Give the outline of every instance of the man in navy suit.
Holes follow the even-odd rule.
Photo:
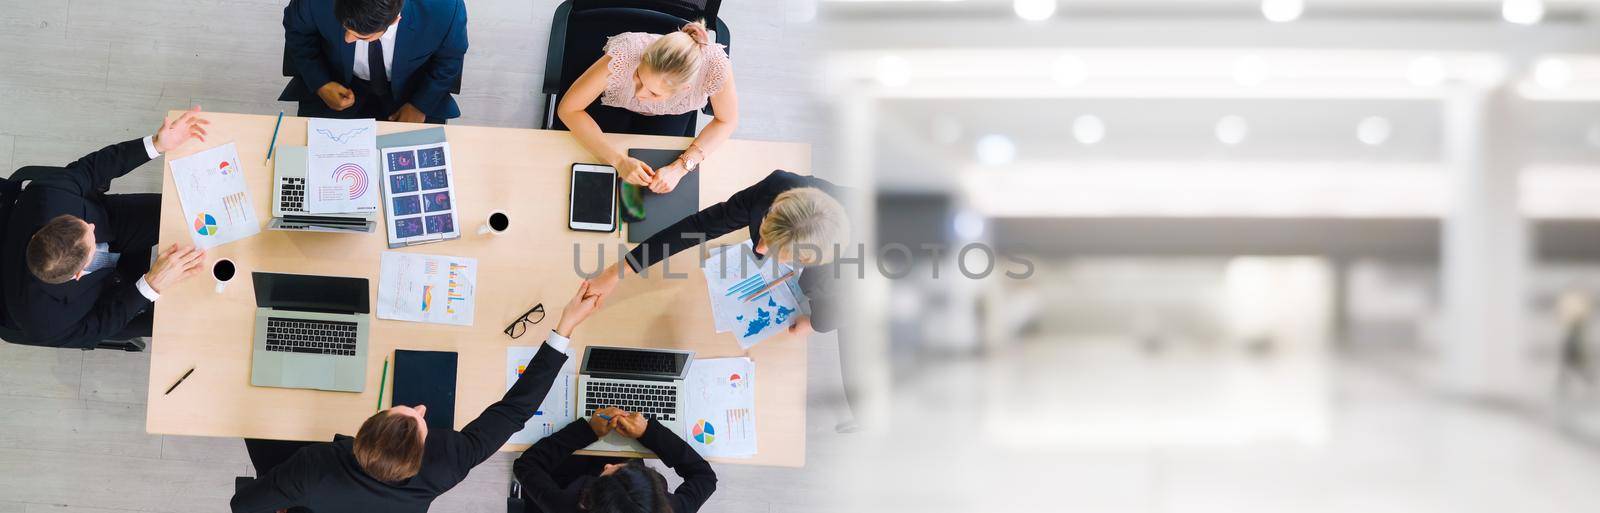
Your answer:
[[[468,47],[465,6],[462,0],[292,0],[284,10],[287,55],[295,75],[278,100],[299,102],[299,116],[352,119],[367,118],[393,121],[442,123],[461,114],[450,92],[461,76],[464,55]]]

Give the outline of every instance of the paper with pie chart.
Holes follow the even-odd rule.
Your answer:
[[[260,232],[260,224],[250,197],[235,144],[228,143],[181,158],[172,160],[170,164],[188,232],[198,247],[206,249],[254,235]]]
[[[685,386],[685,415],[681,416],[684,426],[685,438],[694,449],[704,457],[751,457],[757,453],[757,437],[755,407],[755,364],[751,359],[741,358],[698,359],[693,362]]]
[[[306,177],[305,208],[308,213],[375,213],[379,208],[379,196],[376,136],[376,125],[373,119],[346,120],[310,118],[307,127],[308,167]]]

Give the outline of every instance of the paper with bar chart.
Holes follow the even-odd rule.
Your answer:
[[[174,181],[190,236],[198,247],[206,249],[254,235],[260,231],[260,225],[248,192],[244,175],[234,143],[229,143],[170,161]]]
[[[417,254],[392,251],[386,251],[381,254],[377,317],[384,319],[469,326],[473,323],[475,304],[476,262],[475,258]]]
[[[707,457],[751,457],[757,453],[757,436],[755,410],[755,364],[750,358],[719,358],[715,359],[697,359],[692,363],[686,385],[685,415],[681,416],[687,440],[696,451]]]
[[[508,443],[530,444],[561,429],[577,418],[577,411],[575,407],[576,367],[577,358],[567,358],[545,397],[523,429],[511,436]],[[530,361],[537,352],[540,347],[513,346],[507,347],[506,372],[506,389],[510,389],[525,370]]]
[[[375,213],[379,207],[379,195],[375,120],[370,119],[347,120],[312,118],[307,121],[308,168],[306,175],[305,208],[308,213]]]
[[[733,331],[741,347],[747,349],[793,324],[796,316],[800,311],[797,298],[798,280],[791,278],[748,301],[744,298],[767,287],[771,282],[787,274],[790,268],[770,258],[754,260],[750,241],[737,245],[725,246],[712,250],[702,267],[706,277],[711,301],[714,324],[717,332]]]

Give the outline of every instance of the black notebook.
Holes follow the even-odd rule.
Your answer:
[[[439,429],[454,430],[454,418],[458,354],[454,352],[395,350],[395,358],[392,400],[391,405],[402,405],[409,406],[426,405],[425,419],[430,430]]]
[[[631,243],[639,243],[672,224],[698,211],[699,207],[699,171],[691,171],[684,176],[672,192],[665,194],[656,194],[646,189],[642,191],[645,220],[628,223],[627,239]],[[656,169],[669,165],[684,152],[676,150],[630,149],[628,155]]]

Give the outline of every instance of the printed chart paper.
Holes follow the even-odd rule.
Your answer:
[[[527,422],[522,430],[512,435],[508,443],[530,444],[559,430],[577,418],[575,387],[577,379],[576,372],[576,363],[578,359],[569,357],[561,368],[543,402],[537,407],[532,418]],[[506,387],[509,391],[540,347],[512,346],[507,348],[506,371]]]
[[[386,251],[381,254],[377,316],[386,319],[467,326],[472,325],[475,307],[476,262],[475,258],[429,255]]]
[[[345,120],[310,118],[307,127],[308,167],[306,177],[305,206],[307,213],[372,213],[378,211],[376,125],[373,119]]]
[[[717,359],[698,359],[693,362],[684,387],[688,395],[683,416],[684,432],[691,446],[704,457],[749,457],[757,454],[757,438],[754,394],[756,383],[754,362],[748,358],[721,358]]]
[[[388,213],[386,227],[390,246],[458,238],[460,234],[453,174],[451,170],[448,142],[426,145],[389,148],[383,149],[384,199]]]
[[[747,241],[742,244],[715,248],[701,267],[707,280],[716,332],[734,331],[742,348],[748,349],[766,338],[785,329],[794,323],[796,314],[800,312],[796,295],[791,286],[799,282],[794,277],[749,302],[742,301],[743,296],[766,287],[773,280],[788,273],[789,268],[768,257],[752,263],[745,255],[751,255],[751,243]]]
[[[235,144],[229,143],[169,162],[190,235],[198,248],[207,249],[257,234],[261,227],[250,199]]]

